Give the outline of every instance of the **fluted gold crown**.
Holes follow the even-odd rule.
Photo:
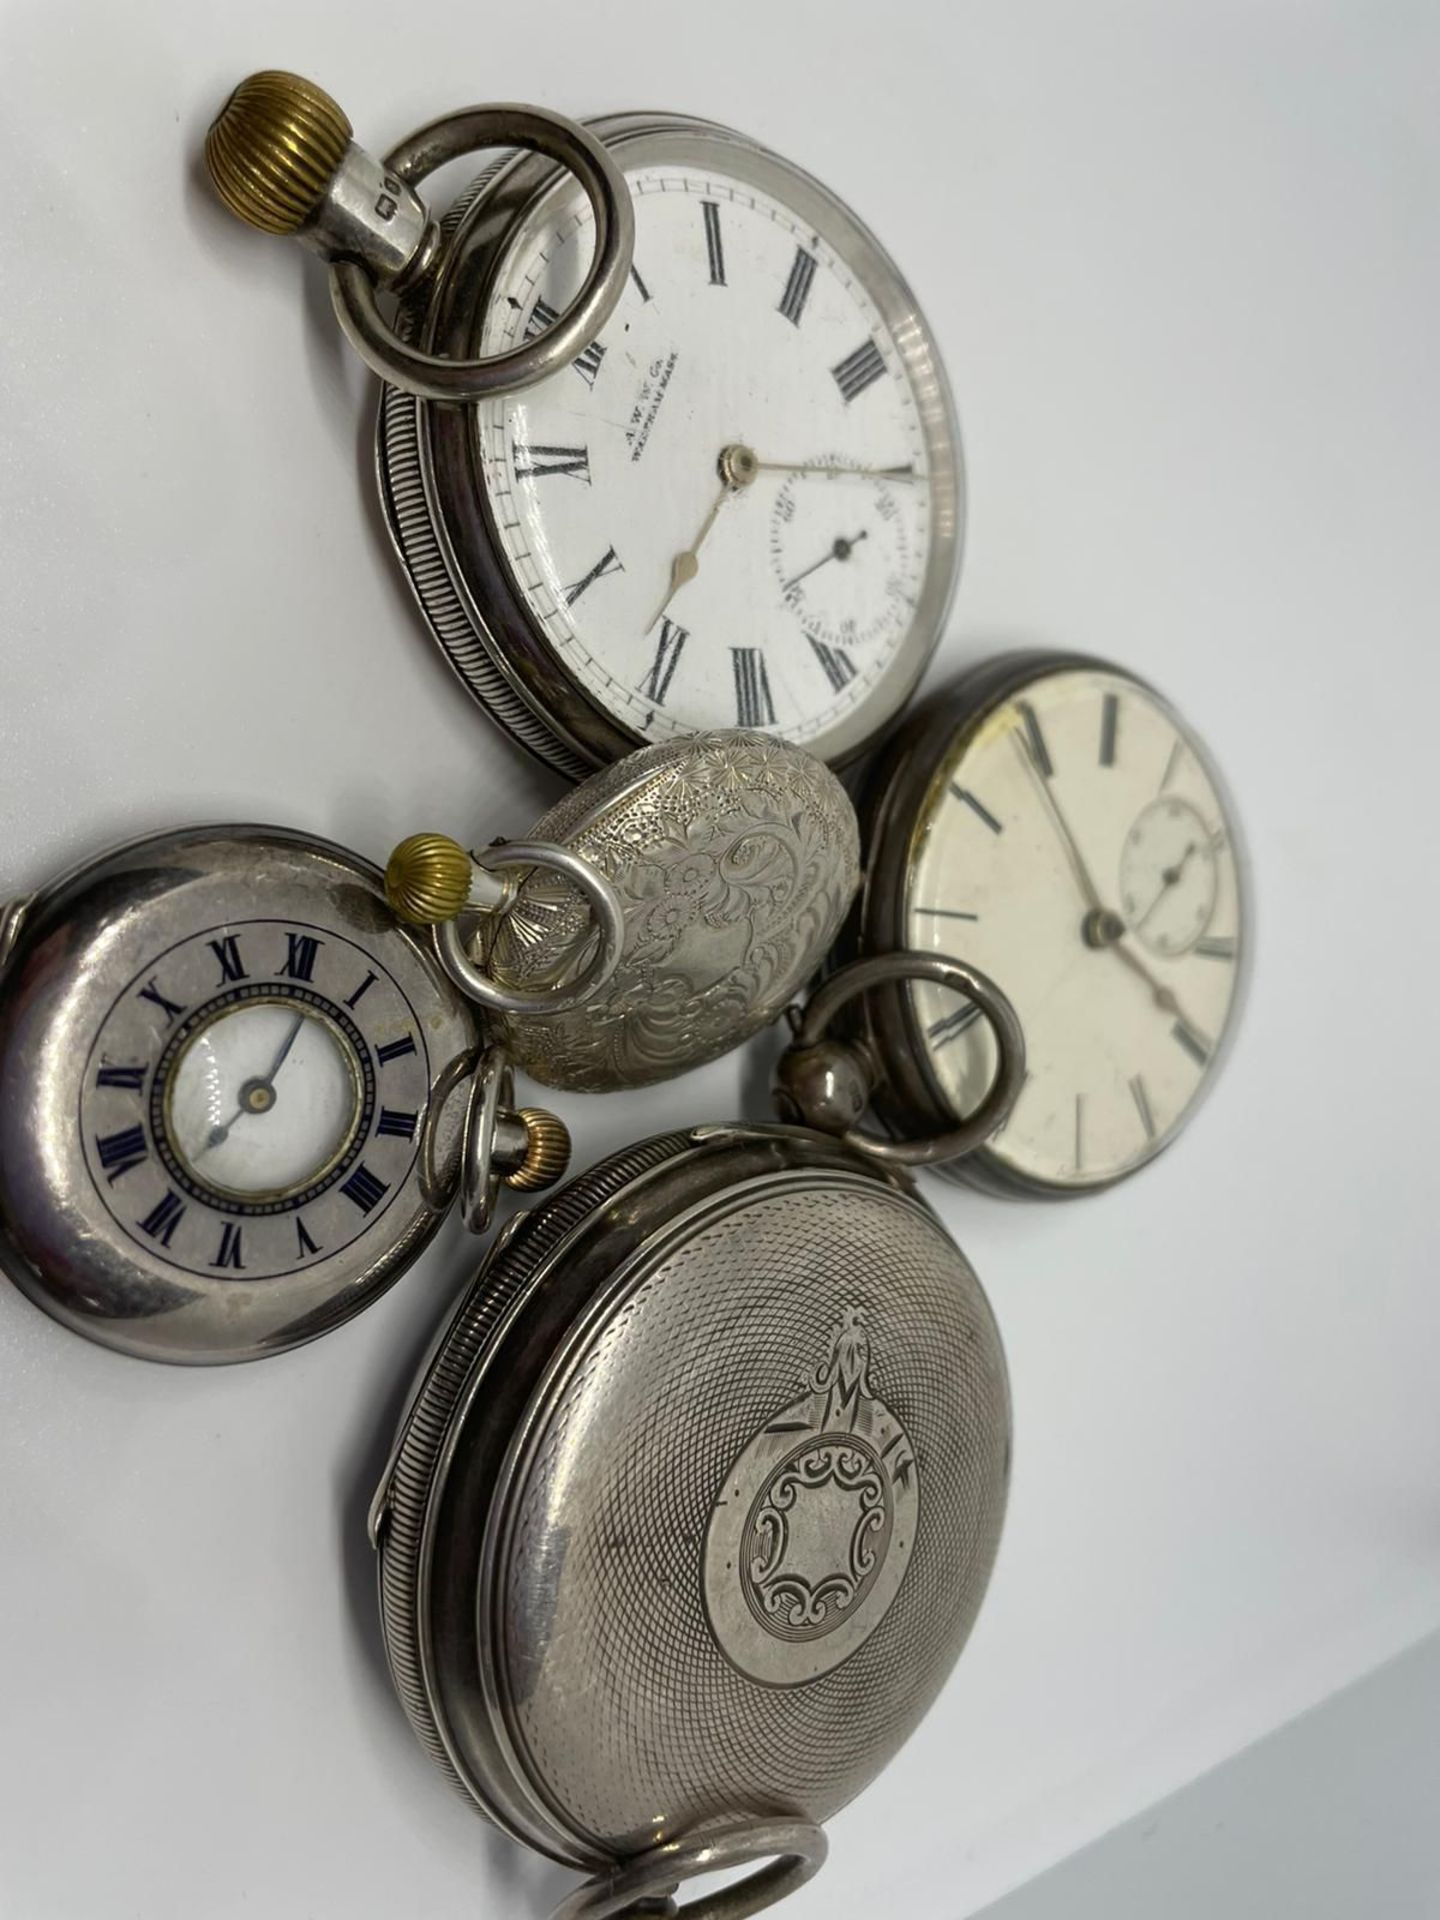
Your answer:
[[[503,1176],[506,1185],[519,1191],[532,1191],[550,1187],[563,1176],[568,1166],[571,1152],[571,1140],[568,1129],[559,1117],[547,1110],[526,1107],[518,1110],[516,1117],[526,1129],[528,1144],[526,1156],[521,1166]]]
[[[235,216],[268,233],[287,235],[301,228],[318,206],[352,139],[350,120],[328,94],[301,76],[282,71],[265,71],[251,75],[237,86],[209,129],[205,145],[206,165],[218,194]]]
[[[387,898],[398,918],[412,925],[432,925],[455,918],[465,906],[471,888],[471,862],[469,854],[453,839],[433,832],[409,836],[395,848],[386,866],[385,883]]]

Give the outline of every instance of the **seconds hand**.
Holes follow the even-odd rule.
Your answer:
[[[785,583],[782,590],[787,593],[810,575],[833,560],[848,560],[855,546],[868,537],[868,530],[863,530],[851,538],[837,537],[828,551],[818,560]]]

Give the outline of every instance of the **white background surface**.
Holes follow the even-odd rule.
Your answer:
[[[376,857],[421,822],[477,837],[523,830],[558,790],[457,693],[390,564],[369,495],[369,383],[334,333],[317,263],[241,229],[211,204],[195,170],[204,124],[238,76],[287,64],[329,85],[375,149],[437,112],[476,99],[532,98],[575,113],[660,104],[734,123],[818,172],[876,226],[916,285],[953,373],[973,499],[966,571],[938,674],[1007,643],[1055,643],[1109,654],[1159,682],[1210,737],[1249,825],[1261,945],[1246,1028],[1217,1096],[1175,1153],[1110,1197],[1046,1211],[929,1187],[992,1291],[1012,1364],[1019,1454],[1008,1534],[982,1622],[941,1704],[893,1769],[832,1827],[832,1864],[790,1913],[966,1915],[1415,1640],[1440,1622],[1434,1190],[1437,910],[1432,841],[1440,485],[1437,15],[1424,4],[775,5],[459,6],[6,3],[0,14],[0,544],[2,886],[20,892],[120,837],[196,819],[267,817],[327,833]],[[571,1878],[490,1833],[430,1772],[382,1675],[362,1516],[415,1355],[473,1255],[453,1230],[379,1307],[315,1347],[248,1369],[193,1373],[142,1366],[88,1346],[0,1288],[0,1912],[9,1920],[539,1918]],[[761,1110],[757,1065],[735,1059],[636,1098],[567,1102],[584,1159],[661,1127]]]

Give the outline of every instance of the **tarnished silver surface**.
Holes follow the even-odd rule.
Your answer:
[[[590,1003],[612,979],[625,949],[626,923],[623,903],[607,875],[591,861],[535,836],[522,842],[507,842],[474,852],[471,857],[477,870],[505,873],[504,913],[511,912],[520,889],[515,872],[544,873],[578,896],[584,919],[577,927],[565,968],[536,989],[522,989],[479,968],[466,949],[465,925],[476,930],[472,937],[485,941],[472,915],[440,924],[436,936],[442,965],[460,990],[493,1013],[524,1017],[572,1012]]]
[[[994,980],[980,970],[945,957],[901,949],[850,962],[825,980],[806,1005],[792,1044],[777,1066],[776,1104],[783,1117],[838,1134],[852,1146],[891,1164],[939,1166],[977,1150],[1004,1124],[1022,1088],[1026,1072],[1024,1034],[1013,1006]],[[879,1078],[871,1052],[864,1045],[826,1038],[826,1029],[845,1006],[868,990],[917,979],[930,980],[965,994],[993,1026],[999,1059],[995,1079],[980,1106],[964,1120],[915,1139],[876,1135],[857,1126]]]
[[[720,731],[642,750],[587,781],[536,823],[531,838],[564,846],[607,875],[620,899],[625,925],[624,950],[606,989],[573,1013],[527,1015],[504,1022],[505,1043],[517,1065],[547,1085],[596,1091],[644,1085],[721,1055],[773,1020],[820,963],[841,925],[858,882],[858,830],[850,801],[835,776],[804,751],[763,735]],[[523,884],[488,940],[485,968],[503,986],[532,995],[568,977],[591,930],[589,910],[565,877],[538,871]]]
[[[89,1338],[144,1358],[193,1363],[233,1361],[275,1352],[323,1333],[360,1310],[399,1275],[432,1235],[456,1190],[464,1100],[460,1093],[479,1043],[473,1014],[420,941],[395,923],[375,868],[342,848],[282,829],[234,825],[156,835],[89,863],[28,901],[0,976],[0,1263],[44,1310]],[[230,1011],[260,1006],[306,1016],[329,1033],[355,1084],[355,1114],[331,1161],[293,1192],[242,1194],[202,1182],[172,1132],[173,1082],[187,1045]],[[250,1082],[255,1114],[275,1103],[275,1083]]]
[[[667,1842],[586,1883],[555,1909],[551,1920],[603,1920],[646,1912],[675,1913],[673,1902],[661,1905],[686,1880],[769,1859],[772,1865],[682,1907],[683,1920],[742,1920],[773,1905],[815,1875],[826,1858],[829,1846],[823,1829],[806,1822],[774,1821],[748,1824],[694,1843]]]
[[[604,705],[576,674],[527,605],[495,531],[496,506],[490,496],[472,416],[391,386],[382,397],[375,448],[381,501],[399,558],[434,639],[471,695],[526,748],[573,780],[644,745],[644,738]],[[586,124],[622,171],[654,165],[709,168],[771,194],[829,237],[865,285],[911,374],[925,435],[932,505],[930,557],[907,644],[868,698],[809,746],[831,766],[855,761],[871,747],[911,696],[936,645],[959,576],[965,517],[965,488],[958,430],[943,363],[914,295],[881,245],[839,198],[802,169],[732,129],[679,114],[646,112],[599,116]],[[397,330],[442,364],[475,352],[495,271],[519,231],[540,219],[565,184],[552,160],[523,152],[481,174],[442,221],[443,247],[434,273],[407,302]]]
[[[410,190],[450,160],[491,147],[522,148],[560,165],[580,183],[595,217],[595,248],[590,267],[572,304],[550,325],[507,353],[486,357],[427,353],[400,336],[379,311],[373,272],[349,259],[337,258],[331,264],[332,301],[342,330],[365,362],[384,379],[424,400],[453,404],[523,389],[567,366],[600,332],[623,292],[634,249],[633,209],[621,172],[600,141],[586,127],[538,107],[502,104],[466,109],[443,116],[416,131],[384,157],[383,169]]]
[[[440,1767],[499,1826],[553,1856],[604,1873],[636,1857],[779,1821],[823,1822],[878,1773],[928,1708],[965,1641],[989,1577],[1003,1513],[1011,1447],[1004,1358],[984,1294],[959,1249],[903,1179],[814,1132],[734,1125],[699,1128],[642,1143],[599,1165],[536,1208],[481,1269],[422,1374],[374,1508],[386,1643],[394,1680],[420,1739]]]

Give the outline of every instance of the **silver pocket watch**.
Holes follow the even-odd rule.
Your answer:
[[[296,76],[265,73],[241,83],[206,142],[211,174],[227,205],[256,226],[296,234],[330,260],[335,305],[348,334],[386,381],[378,443],[381,496],[398,552],[433,634],[468,690],[525,745],[572,778],[650,742],[717,725],[767,730],[801,743],[832,765],[861,755],[906,703],[936,644],[959,570],[964,500],[957,432],[942,363],[914,297],[879,243],[835,195],[797,167],[731,130],[670,113],[612,115],[583,128],[530,108],[478,108],[436,120],[376,163],[351,143],[349,122],[326,94]],[[487,145],[508,148],[435,227],[414,191],[439,163]],[[399,296],[393,328],[378,317],[376,287]]]
[[[328,1331],[370,1304],[423,1250],[462,1186],[471,1224],[484,1225],[501,1179],[521,1188],[548,1185],[564,1173],[570,1143],[561,1123],[542,1109],[514,1110],[508,1068],[493,1047],[483,1049],[474,1011],[422,941],[395,921],[375,868],[340,846],[281,828],[215,825],[151,836],[90,862],[0,913],[0,1263],[18,1286],[56,1319],[100,1343],[143,1358],[190,1363],[232,1362],[277,1352]]]
[[[481,915],[473,911],[475,883],[485,877],[456,843],[439,835],[417,835],[397,849],[386,874],[390,899],[402,919],[435,925],[441,960],[454,982],[491,1010],[491,1028],[517,1066],[550,1087],[600,1091],[637,1087],[677,1074],[725,1053],[777,1018],[825,958],[854,896],[859,878],[859,832],[852,804],[835,774],[798,747],[760,734],[721,730],[640,750],[581,783],[538,821],[532,836],[549,858],[512,884],[500,902],[487,890]],[[610,958],[604,983],[581,999],[568,990],[596,947],[600,909],[599,950]],[[491,853],[517,874],[530,848],[502,845]],[[606,891],[584,893],[577,881],[596,875]]]
[[[690,1876],[740,1864],[757,1868],[745,1881],[682,1908],[695,1919],[756,1913],[810,1876],[825,1858],[824,1822],[881,1771],[935,1699],[973,1626],[998,1545],[1010,1464],[1010,1411],[1002,1348],[987,1301],[965,1257],[903,1175],[812,1131],[707,1125],[634,1144],[516,1218],[494,1246],[423,1366],[372,1508],[385,1641],[394,1683],[423,1749],[478,1810],[516,1839],[594,1876],[558,1908],[556,1920],[675,1910],[668,1897]]]
[[[792,1106],[823,1125],[871,1097],[893,1143],[941,1135],[942,1172],[1001,1193],[1058,1198],[1103,1188],[1148,1163],[1176,1137],[1211,1086],[1236,1031],[1248,959],[1250,907],[1236,814],[1207,751],[1191,727],[1156,690],[1118,667],[1076,655],[1034,652],[1002,656],[968,674],[905,724],[868,777],[862,801],[866,880],[839,957],[859,958],[811,1001],[802,1040],[821,1051],[791,1053]],[[1002,981],[1024,1030],[1024,1064],[1008,1116],[987,1133],[1001,1079],[995,1012],[962,976],[973,965]],[[957,1128],[976,1151],[952,1159],[942,1138]],[[860,1016],[820,1042],[845,1001]],[[968,967],[946,976],[947,956],[962,956]],[[845,1085],[819,1087],[826,1067]]]

